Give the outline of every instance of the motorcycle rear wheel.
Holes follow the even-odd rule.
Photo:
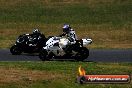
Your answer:
[[[15,45],[10,48],[10,53],[11,51],[12,55],[20,55],[22,52],[20,48],[17,46]]]

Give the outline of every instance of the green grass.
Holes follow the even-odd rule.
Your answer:
[[[75,29],[77,33],[79,38],[87,37],[91,37],[94,41],[94,44],[89,48],[132,48],[132,13],[131,8],[132,10],[132,4],[131,0],[97,0],[70,0],[66,1],[62,0],[27,0],[8,0],[8,2],[5,0],[1,0],[0,3],[0,48],[5,48],[10,47],[12,43],[13,43],[18,35],[25,33],[31,33],[32,29],[35,28],[39,28],[46,36],[53,35],[58,35],[62,30],[62,25],[65,23],[71,24],[71,26]]]
[[[89,88],[96,88],[94,87],[101,88],[123,88],[132,88],[131,83],[129,84],[86,84],[82,85],[75,82],[76,78],[78,74],[78,68],[80,65],[85,69],[87,74],[132,74],[132,64],[130,63],[103,63],[85,62],[63,62],[52,61],[50,62],[0,62],[0,71],[2,71],[0,78],[1,78],[0,83],[0,87],[3,88],[52,88],[50,87],[59,88]],[[2,76],[3,73],[6,77],[7,76],[9,80],[7,80],[6,81],[2,83],[1,81],[3,77]],[[38,79],[36,80],[29,80],[29,78],[32,79],[34,79],[34,77],[38,77]],[[15,79],[17,79],[13,76],[15,76],[20,80],[14,81]],[[10,80],[9,78],[11,78],[14,77],[11,82]],[[40,78],[39,80],[39,75],[41,75]]]
[[[66,4],[62,2],[58,3],[54,3],[50,2],[46,4],[45,2],[41,3],[43,1],[41,0],[36,1],[34,0],[27,0],[29,1],[24,0],[22,1],[16,0],[16,4],[10,5],[11,1],[13,1],[14,0],[10,0],[10,3],[6,2],[8,6],[4,6],[0,8],[1,13],[0,20],[2,22],[9,22],[32,23],[36,23],[55,24],[61,24],[65,22],[67,23],[76,24],[107,24],[120,25],[127,24],[131,23],[132,19],[131,12],[132,7],[130,2],[129,0],[124,2],[123,1],[115,3],[116,2],[111,3],[107,3],[89,4],[84,2],[82,3],[76,3],[72,2],[68,4]],[[3,1],[4,3],[4,0]],[[13,7],[10,7],[11,6]]]

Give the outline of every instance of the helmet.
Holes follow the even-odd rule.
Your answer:
[[[37,29],[33,29],[33,34],[39,33],[41,32]]]
[[[70,25],[66,24],[64,24],[63,28],[63,32],[69,33],[67,32],[69,32],[71,28]]]

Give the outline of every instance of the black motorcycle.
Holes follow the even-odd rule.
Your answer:
[[[41,36],[37,37],[39,38],[37,39],[32,36],[32,34],[22,34],[24,35],[20,35],[17,39],[15,44],[10,48],[10,53],[11,51],[12,55],[20,55],[22,53],[39,53],[39,52],[42,48],[43,46],[44,48],[47,39],[46,38],[42,33]]]

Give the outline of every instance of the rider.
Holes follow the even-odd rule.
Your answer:
[[[62,49],[68,54],[66,55],[70,55],[73,47],[72,45],[76,43],[77,37],[75,32],[71,27],[71,26],[67,24],[63,24],[65,25],[61,28],[63,28],[63,32],[60,36],[60,37],[64,36],[68,36],[67,37],[69,41],[69,42],[65,49]]]
[[[70,42],[69,44],[75,44],[77,39],[77,37],[75,32],[71,27],[71,26],[67,24],[63,24],[65,25],[61,28],[63,28],[63,33],[59,36],[63,37],[61,36],[67,36],[67,37]]]
[[[32,40],[31,41],[32,44],[29,44],[33,46],[40,42],[41,39],[45,39],[45,36],[44,35],[40,33],[39,29],[33,29],[33,33],[31,35]]]

